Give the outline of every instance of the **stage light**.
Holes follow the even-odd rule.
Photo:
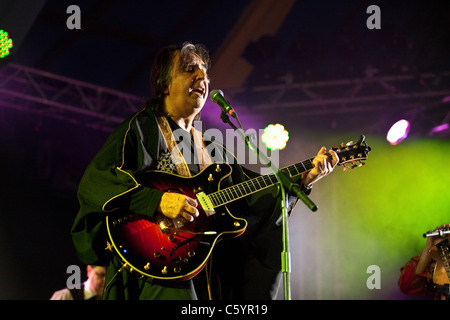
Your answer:
[[[2,29],[0,29],[0,57],[1,59],[6,57],[10,52],[10,50],[13,46],[13,42],[8,33]]]
[[[274,150],[281,150],[285,148],[288,140],[289,140],[289,134],[287,130],[285,130],[284,126],[280,124],[274,124],[276,125],[271,124],[266,127],[261,137],[262,141],[266,144],[267,148]]]
[[[402,141],[407,138],[410,128],[410,124],[407,120],[403,119],[398,121],[393,125],[392,125],[387,134],[386,138],[388,142],[392,145],[396,145]]]
[[[431,136],[445,136],[449,135],[450,131],[450,127],[449,123],[445,123],[434,127],[429,131],[428,135]]]

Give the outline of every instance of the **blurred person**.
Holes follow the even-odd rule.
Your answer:
[[[437,252],[436,246],[445,241],[446,243],[450,238],[449,234],[442,236],[433,236],[427,237],[426,243],[420,255],[411,258],[400,270],[401,273],[398,282],[399,288],[401,292],[406,294],[439,300],[448,299],[449,295],[449,280],[445,269],[440,260],[441,258]],[[435,231],[450,229],[450,224],[445,224],[436,228]],[[439,281],[435,277],[439,274]]]
[[[72,288],[74,289],[65,288],[54,292],[50,299],[51,300],[100,300],[102,299],[105,282],[106,272],[106,268],[102,266],[87,265],[86,269],[87,271],[87,279],[85,282],[81,283],[80,288]]]

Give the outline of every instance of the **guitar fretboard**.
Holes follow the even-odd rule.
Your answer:
[[[269,174],[267,175],[263,175],[215,192],[208,195],[214,207],[217,207],[234,201],[272,186],[278,183],[278,180],[275,174]],[[301,174],[314,168],[313,161],[314,157],[281,169],[282,173],[288,176],[293,177]]]

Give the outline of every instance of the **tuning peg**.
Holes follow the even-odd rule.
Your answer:
[[[343,167],[343,171],[346,172],[350,167],[348,165],[344,164]]]

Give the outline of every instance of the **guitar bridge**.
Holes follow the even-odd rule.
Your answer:
[[[208,217],[214,214],[215,214],[214,206],[208,196],[203,192],[200,192],[196,194],[196,196],[202,208]]]

